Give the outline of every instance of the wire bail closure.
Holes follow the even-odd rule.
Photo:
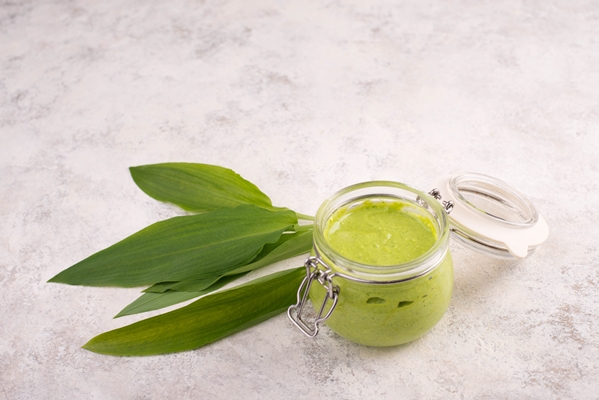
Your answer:
[[[441,203],[447,214],[450,214],[454,207],[454,205],[453,201],[449,200],[449,201],[442,200],[442,197],[440,191],[436,188],[435,188],[428,192],[429,196],[430,195],[434,198]],[[428,205],[424,202],[420,196],[417,197],[417,202],[421,205],[426,208],[428,208]]]
[[[336,306],[338,301],[339,287],[333,284],[332,280],[333,276],[331,268],[322,261],[319,257],[311,256],[305,260],[306,276],[298,289],[297,296],[297,303],[289,307],[287,314],[290,320],[307,336],[313,338],[318,334],[321,323],[329,318]],[[311,286],[315,278],[326,290],[326,295],[319,310],[318,314],[313,322],[302,320],[302,313],[306,304]],[[325,315],[326,306],[329,301],[332,301],[331,307]],[[321,264],[325,269],[318,268]]]
[[[428,194],[429,194],[437,200],[441,202],[445,210],[446,210],[447,214],[450,214],[453,209],[454,206],[453,201],[449,200],[449,201],[442,200],[442,197],[440,192],[437,188],[433,188]]]

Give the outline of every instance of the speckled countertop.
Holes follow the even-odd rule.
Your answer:
[[[201,398],[478,399],[599,399],[599,4],[595,1],[283,1],[139,1],[13,1],[0,2],[0,399],[116,399]],[[168,161],[201,162],[228,166],[256,184],[278,204],[311,215],[325,198],[344,186],[366,180],[385,179],[401,181],[428,190],[446,172],[473,171],[496,176],[529,195],[552,229],[549,239],[532,257],[520,262],[491,259],[452,243],[456,283],[451,307],[438,325],[420,340],[398,348],[366,348],[342,340],[326,328],[316,340],[305,338],[283,315],[201,349],[178,354],[140,358],[120,358],[98,355],[79,348],[91,337],[142,317],[111,318],[139,295],[136,289],[74,287],[45,283],[57,272],[150,224],[177,214],[174,208],[150,199],[132,183],[127,167]],[[301,256],[253,275],[301,265]]]

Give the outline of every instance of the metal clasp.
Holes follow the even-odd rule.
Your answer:
[[[338,301],[339,287],[333,284],[331,270],[320,258],[312,256],[305,260],[306,276],[303,280],[297,292],[297,304],[290,306],[287,313],[290,320],[307,336],[313,338],[318,334],[320,324],[329,318],[336,306]],[[318,313],[313,322],[305,321],[301,318],[307,301],[310,289],[312,284],[315,279],[326,289],[326,294]],[[326,305],[332,300],[331,306],[325,316]],[[319,264],[323,266],[325,270],[318,268]]]
[[[454,206],[453,201],[449,200],[449,201],[442,200],[442,197],[439,190],[436,187],[429,192],[427,193],[429,194],[437,200],[441,202],[443,206],[447,213],[448,214],[450,214]]]

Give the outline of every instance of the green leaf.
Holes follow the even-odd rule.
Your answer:
[[[216,283],[220,282],[222,275],[215,278],[203,280],[188,280],[179,282],[175,285],[172,286],[171,291],[190,292],[200,292],[213,287]],[[240,277],[240,274],[235,274],[235,276]]]
[[[198,297],[205,295],[220,288],[246,274],[247,273],[235,274],[237,275],[225,276],[202,290],[196,291],[182,291],[168,290],[162,293],[147,292],[131,303],[116,315],[115,318],[156,310],[173,305]]]
[[[189,305],[168,313],[146,319],[124,327],[98,335],[83,346],[84,348],[97,353],[121,356],[131,356],[152,355],[192,350],[252,326],[282,312],[296,301],[296,291],[305,275],[305,268],[301,267],[296,269],[288,270],[266,276],[229,290],[219,292],[203,297]]]
[[[66,269],[49,281],[77,285],[130,287],[153,284],[157,282],[178,281],[218,277],[248,263],[258,255],[266,243],[275,243],[283,232],[297,223],[297,219],[293,211],[288,210],[273,212],[250,205],[242,205],[232,209],[219,209],[203,214],[178,217],[156,223]]]
[[[231,275],[254,270],[291,257],[297,256],[310,251],[312,247],[312,226],[306,226],[307,230],[300,232],[282,234],[277,243],[270,243],[265,245],[259,255],[249,264],[243,266],[233,271],[227,273],[227,275]],[[216,282],[219,278],[209,278],[207,279],[177,282],[160,282],[144,290],[147,293],[163,293],[170,290],[179,291],[190,291],[192,292],[201,291],[209,287]]]
[[[277,243],[265,245],[263,250],[257,258],[249,264],[238,268],[226,274],[236,274],[242,272],[254,270],[288,258],[294,257],[308,252],[312,249],[313,231],[314,230],[310,229],[303,232],[298,232],[290,234],[283,234]]]
[[[148,288],[147,288],[142,292],[153,293],[162,293],[167,291],[171,289],[173,285],[174,287],[178,282],[174,281],[176,282],[160,282],[153,285]],[[205,281],[212,281],[212,278],[210,278]]]
[[[180,287],[181,282],[161,282],[155,284],[148,288],[142,291],[148,293],[163,293],[169,290],[178,290],[174,288]],[[187,281],[183,282],[188,282],[192,285],[194,289],[190,291],[199,291],[204,289],[210,286],[216,282],[221,277],[209,277],[211,278],[197,280]]]
[[[273,244],[267,244],[254,262],[230,272],[225,276],[217,280],[213,279],[173,282],[166,282],[154,285],[144,291],[145,293],[121,311],[116,317],[155,310],[183,302],[209,293],[218,289],[251,271],[288,258],[309,252],[312,246],[312,229],[308,231],[290,234],[282,234],[280,240]]]
[[[223,167],[205,164],[189,163],[164,163],[139,166],[130,168],[131,175],[136,184],[148,195],[160,201],[173,203],[188,211],[207,211],[223,207],[233,208],[241,204],[251,204],[268,209],[273,209],[271,200],[253,184],[231,170]]]
[[[142,295],[119,312],[114,318],[118,318],[124,316],[137,314],[156,310],[183,302],[201,296],[201,294],[194,292],[167,291],[163,293],[155,293],[151,292],[142,294]]]

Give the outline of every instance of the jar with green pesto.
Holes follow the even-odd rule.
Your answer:
[[[442,177],[435,188],[427,193],[398,182],[376,181],[354,185],[340,191],[323,203],[316,214],[312,255],[306,261],[306,277],[298,290],[298,302],[288,309],[288,315],[294,324],[310,337],[316,336],[322,323],[343,337],[360,344],[371,346],[392,346],[410,342],[425,334],[442,318],[450,303],[453,285],[453,266],[449,248],[450,230],[453,237],[468,247],[489,256],[511,260],[528,258],[549,235],[548,225],[528,198],[505,182],[489,176],[475,173],[464,173]],[[310,298],[316,316],[307,318],[305,306]]]
[[[298,304],[290,309],[290,317],[308,336],[315,336],[322,322],[339,335],[356,343],[371,346],[394,346],[415,340],[426,333],[442,318],[450,303],[453,284],[453,265],[448,247],[449,237],[448,221],[443,205],[429,195],[405,184],[385,181],[376,181],[355,185],[342,190],[323,203],[315,217],[313,254],[306,262],[307,278],[300,289]],[[318,314],[312,327],[301,318],[307,295]]]

